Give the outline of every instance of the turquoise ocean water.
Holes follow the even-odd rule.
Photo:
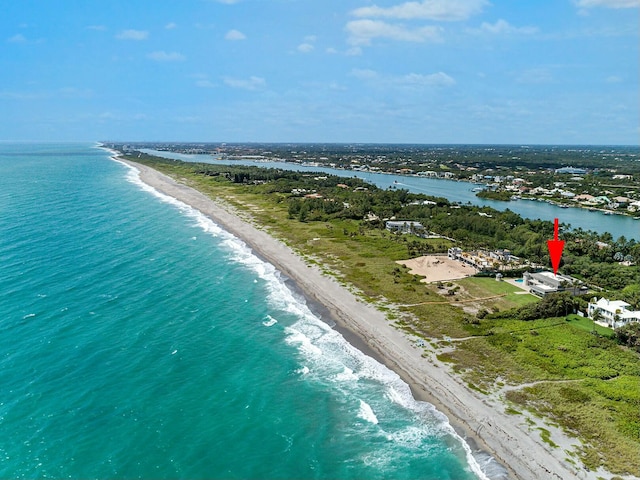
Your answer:
[[[142,185],[132,169],[109,159],[109,153],[88,144],[60,145],[0,144],[0,478],[384,478],[467,479],[487,477],[501,478],[501,471],[484,455],[473,456],[442,415],[426,403],[416,402],[397,375],[359,352],[309,310],[303,299],[291,291],[273,267],[260,260],[243,244],[197,212]]]

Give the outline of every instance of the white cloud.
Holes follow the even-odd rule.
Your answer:
[[[90,25],[86,27],[86,29],[96,31],[105,31],[108,29],[103,25]]]
[[[179,117],[174,117],[175,120],[180,123],[198,123],[202,121],[201,117],[195,116],[177,116]]]
[[[12,43],[27,43],[27,40],[25,36],[21,34],[17,34],[7,39],[7,42]]]
[[[263,78],[255,76],[252,76],[248,79],[240,79],[228,77],[224,77],[224,83],[232,88],[236,88],[250,90],[256,90],[264,87],[267,84]]]
[[[640,7],[640,0],[576,0],[576,5],[582,8],[602,7],[619,9],[620,8],[629,8]]]
[[[173,22],[169,22],[171,23],[166,24],[164,28],[168,30],[171,30],[177,28],[177,24]]]
[[[0,91],[0,99],[19,100],[36,100],[44,98],[48,98],[50,96],[48,93],[40,92],[27,92],[5,91]]]
[[[216,85],[214,83],[207,79],[201,79],[196,81],[196,86],[197,86],[201,88],[214,88]]]
[[[364,19],[364,20],[349,21],[345,27],[349,34],[349,43],[356,46],[366,45],[370,45],[372,40],[377,37],[388,38],[394,40],[416,42],[431,41],[436,42],[441,41],[440,33],[441,27],[429,26],[413,29],[397,24],[396,25],[374,20]]]
[[[204,88],[215,88],[217,85],[213,83],[213,82],[209,80],[209,76],[206,74],[202,74],[198,73],[200,74],[195,74],[189,75],[189,77],[195,79],[195,84],[197,87]]]
[[[129,30],[124,30],[116,34],[116,38],[120,40],[133,40],[137,41],[146,40],[149,36],[149,32],[140,30],[128,29]]]
[[[519,83],[528,84],[541,84],[550,83],[553,81],[553,77],[551,73],[548,69],[544,68],[534,68],[523,71],[515,78]]]
[[[608,77],[607,77],[605,81],[608,83],[613,84],[620,83],[622,82],[622,78],[618,76],[613,75]]]
[[[424,0],[420,2],[415,1],[407,2],[387,8],[379,7],[376,5],[368,7],[361,7],[351,12],[353,16],[362,17],[382,17],[400,19],[426,19],[442,21],[455,21],[464,20],[482,11],[483,7],[490,3],[485,0]]]
[[[533,34],[538,32],[538,28],[529,26],[521,27],[515,27],[511,25],[506,21],[500,18],[495,24],[491,24],[486,22],[483,22],[480,29],[481,31],[493,34]]]
[[[163,62],[182,61],[186,59],[183,55],[177,52],[156,51],[148,54],[148,58],[157,61]]]
[[[350,73],[350,75],[363,80],[373,79],[378,77],[378,73],[376,71],[369,69],[353,69]]]
[[[307,43],[303,43],[299,45],[298,44],[297,50],[302,53],[309,53],[314,50],[314,46],[311,44]]]
[[[452,77],[443,72],[437,72],[437,73],[425,75],[421,74],[412,73],[399,78],[396,81],[401,84],[413,86],[439,86],[443,87],[455,85],[456,81]]]
[[[84,89],[73,87],[65,87],[58,90],[60,95],[66,98],[91,98],[94,94],[93,90],[89,89]]]
[[[231,30],[230,30],[226,33],[225,38],[226,40],[237,41],[246,39],[246,35],[238,30],[233,29]]]
[[[352,69],[349,75],[364,81],[372,83],[380,87],[387,88],[391,86],[416,87],[448,87],[456,84],[455,79],[443,72],[439,72],[431,74],[426,74],[410,73],[402,76],[384,75],[370,69]]]

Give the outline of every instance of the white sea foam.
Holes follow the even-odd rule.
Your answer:
[[[297,297],[287,286],[274,266],[258,258],[244,242],[227,232],[199,211],[180,201],[164,194],[141,181],[138,169],[114,159],[128,167],[127,180],[172,206],[176,207],[183,213],[196,221],[196,225],[205,232],[221,239],[221,245],[229,252],[231,260],[241,264],[253,271],[264,281],[268,292],[268,301],[271,307],[293,317],[294,323],[284,329],[286,343],[295,347],[306,365],[296,371],[305,377],[318,378],[325,382],[329,381],[340,392],[348,396],[368,393],[375,396],[376,388],[371,383],[384,388],[386,399],[412,413],[419,424],[390,434],[389,439],[408,445],[415,445],[428,434],[445,433],[458,439],[465,453],[469,468],[481,479],[488,479],[476,461],[468,444],[456,434],[445,416],[428,403],[415,400],[408,386],[397,374],[375,360],[365,355],[350,344],[337,332],[311,312],[303,299]],[[373,424],[378,424],[378,418],[369,403],[360,400],[359,417]]]
[[[373,410],[369,404],[362,400],[360,400],[360,405],[358,413],[358,417],[359,417],[368,422],[374,424],[378,424],[379,422]]]
[[[416,449],[421,447],[430,434],[427,430],[418,426],[409,426],[405,428],[391,433],[385,433],[384,435],[387,440],[395,443],[404,447],[412,448]]]
[[[267,320],[261,323],[266,327],[270,327],[278,323],[277,320],[270,315],[267,315],[268,320]]]
[[[175,198],[163,193],[142,181],[140,177],[140,172],[137,168],[117,159],[111,158],[116,162],[125,166],[128,170],[126,177],[127,181],[135,185],[143,191],[150,193],[163,202],[171,205],[190,218],[194,219],[197,226],[205,232],[214,236],[218,236],[226,234],[227,238],[236,238],[225,231],[218,225],[201,212],[187,204]],[[196,240],[196,237],[191,238]]]
[[[334,379],[340,382],[351,382],[356,381],[360,378],[359,375],[355,374],[350,368],[346,367],[345,366],[343,371],[335,375]]]
[[[285,330],[289,334],[285,340],[288,344],[296,345],[300,351],[304,354],[311,356],[321,356],[323,352],[320,348],[313,344],[310,338],[290,327],[286,327]]]

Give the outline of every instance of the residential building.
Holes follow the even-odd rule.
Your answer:
[[[626,302],[618,300],[609,300],[602,297],[598,300],[594,297],[589,304],[587,312],[589,318],[593,319],[597,311],[601,320],[598,322],[613,328],[617,328],[633,322],[640,322],[640,311],[634,311],[629,309],[630,305]]]
[[[627,206],[627,210],[631,212],[633,212],[640,211],[640,199],[639,201],[635,201],[631,203]]]
[[[483,250],[467,252],[458,247],[452,247],[448,249],[448,257],[466,264],[475,268],[481,271],[496,271],[500,270],[505,271],[512,269],[517,268],[521,265],[521,259],[513,255],[507,250],[503,250],[487,251]]]
[[[568,166],[567,167],[563,167],[561,168],[555,169],[555,173],[566,174],[583,174],[587,173],[587,170],[581,168],[577,168]]]
[[[530,293],[542,297],[550,293],[568,292],[574,295],[582,294],[587,292],[587,287],[579,280],[569,276],[559,274],[555,275],[549,271],[544,271],[536,273],[526,272],[523,275],[523,285],[529,287]]]
[[[420,222],[408,221],[385,221],[385,228],[390,231],[394,232],[405,233],[420,233],[425,230],[424,226]]]

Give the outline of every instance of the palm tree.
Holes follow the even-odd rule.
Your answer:
[[[593,325],[593,333],[597,332],[596,331],[596,322],[600,322],[602,320],[603,316],[600,309],[598,308],[597,310],[596,308],[592,315]]]

